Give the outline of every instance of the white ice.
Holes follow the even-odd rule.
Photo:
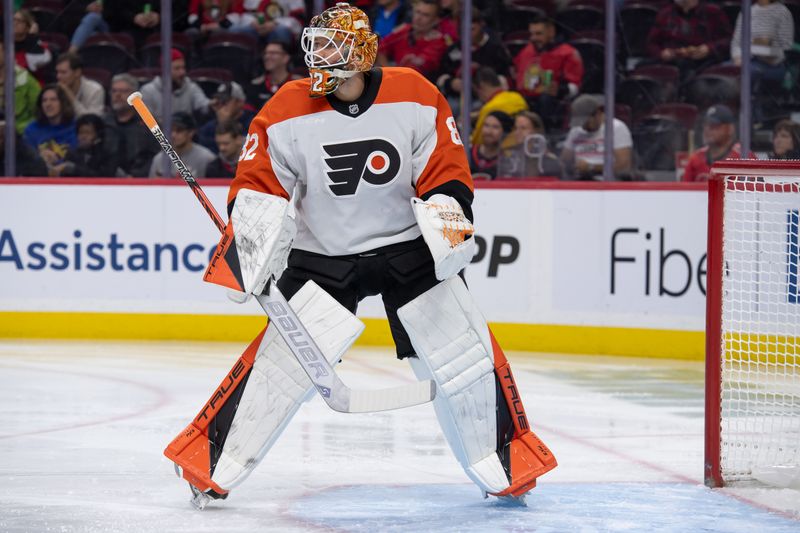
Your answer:
[[[700,363],[625,358],[508,353],[534,430],[551,447],[560,464],[529,494],[527,508],[503,506],[494,499],[484,500],[448,451],[430,405],[381,414],[351,415],[335,413],[316,397],[306,404],[262,464],[225,502],[213,502],[201,513],[190,506],[188,485],[174,475],[172,464],[161,454],[165,446],[194,416],[247,344],[2,341],[0,345],[0,531],[196,532],[309,531],[643,531],[800,532],[800,490],[755,488],[711,490],[703,486],[703,372]],[[387,349],[355,348],[338,368],[351,387],[378,388],[410,382],[413,373]]]

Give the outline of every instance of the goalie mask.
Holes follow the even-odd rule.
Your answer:
[[[342,82],[359,72],[367,71],[372,67],[377,55],[377,36],[371,32],[367,15],[361,10],[346,3],[341,2],[312,18],[308,28],[304,29],[301,40],[304,57],[311,79],[310,93],[312,97],[324,96],[335,91]]]

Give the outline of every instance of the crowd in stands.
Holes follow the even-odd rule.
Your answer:
[[[163,120],[161,66],[169,60],[172,87],[171,116],[173,146],[197,177],[232,177],[251,119],[284,83],[307,76],[298,39],[313,9],[311,0],[181,0],[172,2],[173,49],[161,51],[159,0],[18,0],[14,18],[17,166],[19,175],[164,177],[173,173],[155,141],[127,103],[127,96],[138,89],[158,120]],[[378,66],[400,65],[416,69],[436,85],[450,103],[456,116],[470,117],[471,129],[468,157],[476,179],[529,178],[596,180],[603,178],[606,112],[603,94],[604,0],[474,0],[470,32],[473,87],[461,86],[460,0],[356,0],[351,2],[368,12],[379,39]],[[684,181],[706,180],[711,163],[741,154],[737,139],[742,26],[739,2],[708,0],[619,0],[617,5],[616,96],[613,123],[613,178],[621,180],[676,178],[676,153],[685,153],[686,167],[677,169]],[[800,152],[800,45],[798,39],[800,0],[755,0],[752,5],[751,56],[753,103],[753,157],[795,158]],[[459,109],[464,90],[473,92],[473,109]],[[0,67],[0,97],[6,89],[4,69]]]

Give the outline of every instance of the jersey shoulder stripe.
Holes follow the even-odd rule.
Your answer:
[[[405,67],[382,67],[382,73],[383,79],[375,103],[380,104],[403,102],[414,102],[426,106],[437,107],[439,91],[437,87],[415,70]]]
[[[269,126],[286,120],[333,109],[325,98],[313,98],[309,96],[311,78],[306,78],[298,80],[293,80],[286,83],[271,97],[257,115],[264,118]]]
[[[313,98],[309,96],[311,78],[290,81],[283,85],[258,113],[261,122],[271,125],[291,119],[326,111],[333,111],[332,107],[326,98]],[[437,107],[439,91],[433,84],[413,69],[402,67],[382,67],[382,82],[374,103],[379,104],[386,104],[402,102],[414,102],[426,106]]]

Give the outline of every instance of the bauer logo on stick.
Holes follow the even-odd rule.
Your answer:
[[[398,150],[392,143],[384,139],[370,139],[343,143],[323,145],[322,148],[329,157],[323,157],[328,169],[327,175],[332,183],[328,186],[335,196],[351,196],[356,194],[361,179],[372,185],[379,186],[388,184],[397,176],[401,165],[401,158]]]
[[[315,371],[315,378],[320,378],[329,375],[326,365],[322,363],[324,357],[317,347],[306,339],[306,337],[298,326],[295,319],[288,312],[284,305],[278,302],[272,302],[268,304],[271,320],[278,328],[283,330],[286,334],[286,340],[291,343],[299,355],[308,363],[308,367]],[[317,386],[321,394],[326,398],[330,397],[330,389],[325,387]]]

